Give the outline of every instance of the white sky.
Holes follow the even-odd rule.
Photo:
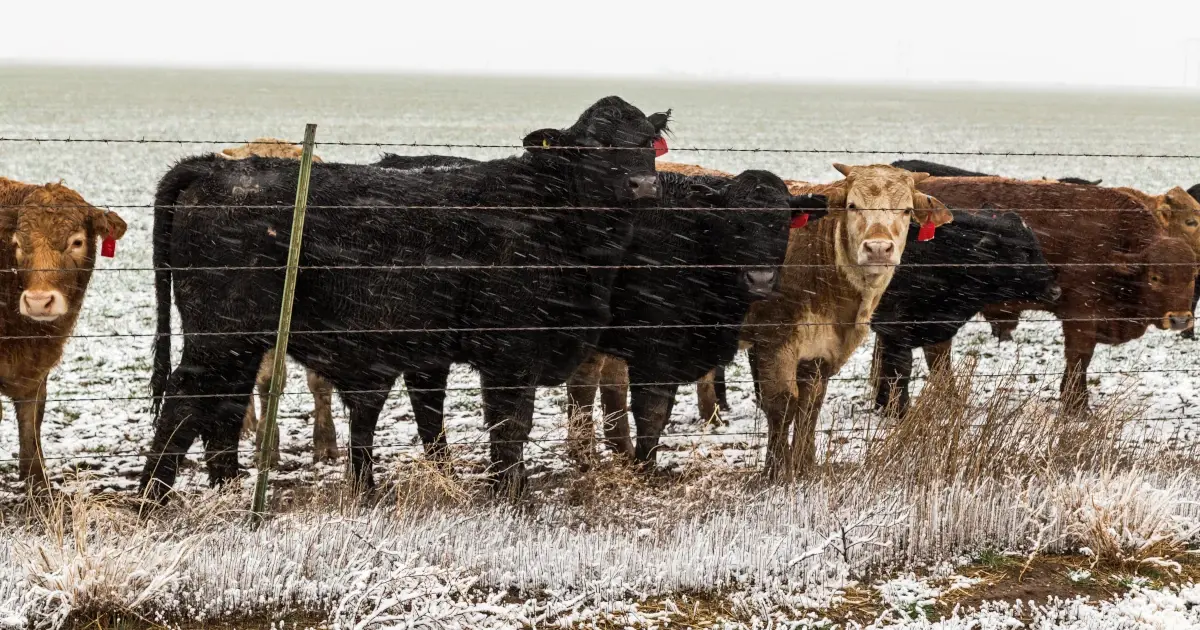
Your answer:
[[[761,1],[493,0],[336,0],[273,2],[246,0],[4,0],[0,61],[337,70],[568,75],[662,76],[697,79],[877,82],[906,81],[971,82],[1089,86],[1200,87],[1200,0],[821,0]]]

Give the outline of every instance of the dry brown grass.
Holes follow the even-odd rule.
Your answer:
[[[839,469],[838,474],[850,473],[858,484],[892,484],[900,478],[907,484],[924,485],[957,482],[978,483],[983,480],[1043,473],[1061,474],[1078,469],[1104,470],[1130,462],[1131,443],[1123,438],[1128,428],[1144,411],[1123,397],[1110,398],[1087,414],[1061,414],[1059,404],[1022,391],[1017,385],[1017,366],[998,379],[990,394],[975,377],[977,358],[967,357],[947,372],[934,372],[903,418],[882,425],[868,417],[859,428],[863,441],[861,464]],[[826,454],[827,461],[840,454],[835,451]]]

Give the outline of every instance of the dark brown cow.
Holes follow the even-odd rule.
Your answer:
[[[1182,330],[1191,324],[1190,304],[1196,272],[1196,257],[1187,241],[1167,236],[1159,220],[1134,197],[1112,189],[1050,182],[1027,182],[997,178],[929,178],[919,183],[918,189],[957,209],[991,208],[1016,210],[1034,231],[1064,293],[1056,304],[1008,303],[989,307],[982,312],[990,321],[1015,320],[1022,311],[1034,309],[1052,312],[1063,321],[1066,368],[1060,387],[1061,401],[1068,411],[1087,411],[1086,372],[1097,343],[1116,345],[1141,337],[1152,324],[1164,329]]]
[[[42,460],[40,434],[45,407],[47,376],[62,358],[64,346],[76,323],[95,262],[97,238],[121,239],[127,226],[117,214],[92,207],[78,193],[60,184],[30,185],[0,177],[0,394],[13,399],[19,427],[19,477],[37,488],[49,485]]]

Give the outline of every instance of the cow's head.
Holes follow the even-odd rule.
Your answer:
[[[910,224],[939,226],[952,221],[952,215],[943,203],[916,190],[916,185],[928,177],[927,173],[915,173],[888,165],[850,166],[835,163],[833,167],[846,177],[839,193],[829,199],[829,208],[844,208],[847,245],[855,264],[862,266],[865,275],[877,275],[885,273],[900,262]]]
[[[966,253],[963,262],[986,265],[978,269],[978,273],[986,274],[996,287],[1003,287],[1005,300],[1027,300],[1049,303],[1058,302],[1063,292],[1057,283],[1055,274],[1045,258],[1036,235],[1015,211],[993,211],[991,215],[984,213],[982,217],[992,217],[983,235]],[[966,269],[966,273],[973,273],[977,270]]]
[[[669,111],[648,116],[619,97],[611,96],[599,100],[585,111],[573,125],[566,129],[542,129],[531,133],[523,139],[523,145],[535,159],[558,170],[567,172],[568,185],[588,203],[607,205],[627,205],[634,202],[654,202],[660,195],[655,166],[655,141],[668,131]]]
[[[79,194],[63,185],[51,183],[43,186],[26,186],[23,198],[0,213],[0,233],[7,237],[3,247],[9,248],[17,270],[21,289],[17,305],[21,316],[40,322],[52,322],[70,313],[78,313],[95,260],[98,239],[105,238],[120,239],[126,232],[126,223],[116,213],[99,209],[87,203]]]
[[[1159,223],[1165,230],[1169,236],[1180,238],[1192,245],[1194,251],[1200,252],[1200,203],[1180,187],[1175,187],[1162,196],[1152,197],[1156,206],[1150,209]]]
[[[782,274],[780,269],[786,255],[791,226],[800,219],[808,225],[823,218],[828,212],[826,198],[821,195],[791,195],[783,180],[773,173],[762,170],[748,170],[713,187],[698,182],[693,185],[693,194],[703,198],[707,206],[729,209],[711,214],[713,224],[706,229],[711,239],[707,246],[713,254],[707,259],[714,264],[739,267],[738,289],[753,300],[767,298],[777,291]]]
[[[1138,294],[1135,300],[1140,317],[1162,329],[1183,330],[1189,327],[1192,321],[1191,302],[1197,270],[1196,265],[1197,258],[1190,245],[1179,238],[1165,237],[1156,240],[1140,253],[1116,253],[1115,268],[1117,274],[1134,281],[1138,289]]]

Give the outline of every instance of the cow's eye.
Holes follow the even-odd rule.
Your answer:
[[[1197,219],[1191,218],[1193,219],[1189,219],[1185,222],[1186,226],[1195,228],[1200,223]]]
[[[1156,275],[1152,275],[1150,279],[1152,283],[1159,283],[1160,281],[1160,276]]]
[[[847,205],[847,209],[852,210],[857,209],[857,205],[853,202],[848,202]]]
[[[73,238],[70,245],[71,249],[83,249],[86,245],[86,241],[82,237],[78,237],[74,239]]]

